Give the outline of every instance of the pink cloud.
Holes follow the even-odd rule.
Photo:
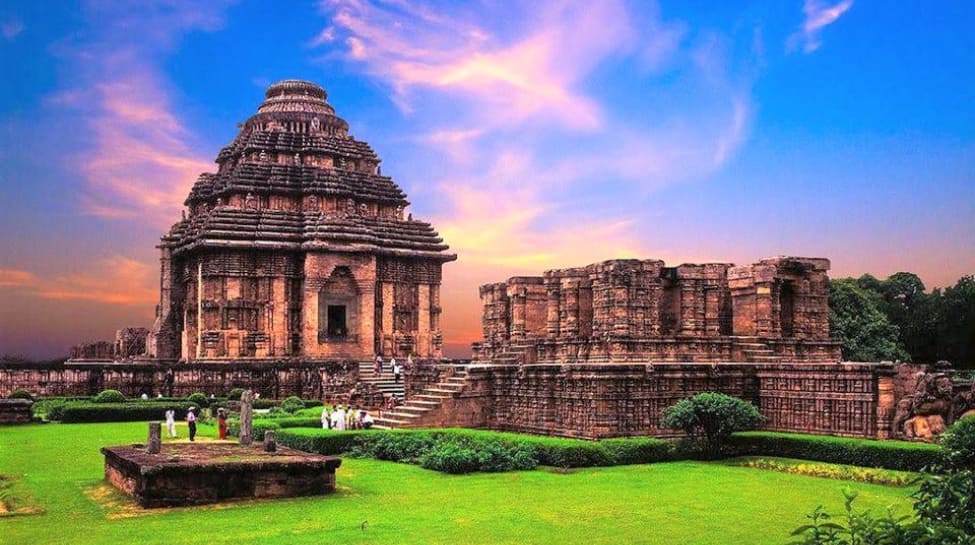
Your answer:
[[[29,294],[42,299],[63,300],[83,300],[112,305],[129,306],[150,306],[158,300],[158,281],[155,266],[122,256],[113,256],[98,262],[87,270],[68,275],[41,276],[29,271],[14,269],[0,269],[0,289],[10,289]]]
[[[834,4],[827,4],[819,0],[805,0],[803,10],[805,17],[801,29],[789,37],[787,44],[791,50],[801,45],[804,53],[811,53],[818,49],[822,43],[819,35],[821,30],[835,22],[853,6],[853,0],[842,0]]]
[[[632,46],[635,36],[623,4],[616,1],[593,3],[572,2],[531,5],[524,9],[505,7],[505,22],[523,20],[529,28],[506,37],[481,27],[479,21],[481,16],[437,14],[421,6],[398,3],[382,7],[359,1],[333,0],[323,4],[332,15],[331,24],[311,43],[319,45],[343,38],[348,58],[364,64],[373,75],[387,81],[396,92],[396,101],[407,111],[411,111],[411,96],[415,91],[432,90],[457,94],[472,103],[482,125],[512,126],[534,119],[551,120],[568,129],[588,131],[599,128],[603,122],[603,113],[597,103],[579,91],[584,78],[605,58]]]
[[[57,91],[47,102],[53,106],[75,110],[91,136],[87,147],[72,156],[76,167],[83,175],[85,184],[79,196],[79,207],[84,213],[108,219],[121,219],[143,222],[163,230],[179,218],[181,205],[198,174],[214,169],[208,153],[200,149],[199,140],[180,119],[170,91],[170,85],[160,66],[162,57],[173,48],[183,34],[196,30],[212,31],[221,28],[224,2],[205,4],[174,0],[133,4],[91,3],[85,6],[90,25],[98,29],[89,41],[60,43],[55,49],[68,63],[74,85]],[[139,31],[139,40],[133,40],[133,30]]]

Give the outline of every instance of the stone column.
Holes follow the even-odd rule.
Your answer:
[[[286,278],[281,276],[271,278],[270,326],[269,336],[270,344],[270,354],[276,356],[289,355],[289,309],[286,288]]]
[[[253,399],[253,394],[251,390],[245,390],[241,397],[241,408],[240,425],[239,442],[243,445],[250,445],[253,441],[252,405]]]
[[[771,282],[763,282],[761,283],[756,283],[755,300],[755,327],[756,335],[762,337],[766,337],[771,335],[773,331],[773,288]]]
[[[525,300],[526,298],[522,288],[515,288],[514,293],[510,293],[509,297],[511,308],[511,326],[510,337],[512,341],[521,340],[525,338]]]
[[[147,453],[150,454],[158,454],[161,449],[161,422],[157,421],[150,421],[148,428]]]
[[[578,319],[579,309],[579,285],[578,281],[570,281],[562,285],[561,295],[561,305],[560,312],[565,311],[564,321],[560,316],[560,333],[563,338],[573,338],[579,335]]]
[[[264,436],[263,444],[265,452],[276,452],[275,430],[266,430]]]
[[[557,282],[549,282],[547,286],[546,332],[547,338],[558,338],[560,329],[559,305],[560,293],[559,287]]]

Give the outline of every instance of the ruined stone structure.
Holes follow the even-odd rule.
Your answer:
[[[540,277],[513,277],[506,282],[484,285],[479,290],[484,309],[483,320],[484,341],[474,345],[474,359],[496,363],[615,362],[711,362],[800,363],[839,362],[841,344],[829,338],[828,311],[828,260],[817,258],[777,257],[740,267],[725,263],[688,264],[668,268],[660,260],[614,260],[577,268],[547,271]]]
[[[369,145],[350,136],[348,123],[336,115],[324,89],[312,83],[287,79],[270,86],[257,113],[242,124],[238,136],[216,156],[217,172],[200,175],[185,202],[189,214],[171,228],[161,241],[161,297],[148,348],[150,355],[160,360],[205,361],[238,361],[242,359],[286,359],[306,361],[345,358],[371,360],[377,353],[400,356],[441,357],[440,290],[442,264],[456,259],[430,224],[404,217],[407,197],[390,178],[379,173],[380,159]]]

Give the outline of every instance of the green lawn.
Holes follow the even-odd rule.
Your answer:
[[[338,473],[338,493],[325,497],[223,504],[219,506],[140,511],[112,504],[92,497],[100,488],[103,469],[99,446],[145,442],[145,423],[114,424],[37,425],[0,427],[0,474],[14,474],[45,513],[0,518],[0,545],[57,544],[61,543],[110,544],[353,544],[405,543],[428,544],[490,543],[683,544],[785,544],[792,528],[804,523],[804,515],[821,502],[834,512],[842,510],[844,485],[859,491],[858,506],[879,510],[893,504],[901,513],[909,513],[908,489],[845,482],[711,463],[688,462],[586,469],[568,474],[538,471],[450,476],[407,465],[346,457]]]

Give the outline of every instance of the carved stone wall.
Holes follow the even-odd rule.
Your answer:
[[[780,362],[838,362],[841,344],[828,338],[828,259],[779,257],[742,267],[721,263],[667,267],[660,260],[614,260],[578,268],[548,271],[541,277],[513,277],[506,282],[485,285],[480,288],[484,342],[474,344],[474,360],[508,363],[664,361],[773,363]]]
[[[484,427],[499,430],[595,439],[604,437],[649,435],[672,436],[678,432],[659,427],[663,409],[699,392],[714,391],[726,393],[753,402],[768,419],[765,429],[774,431],[801,432],[858,437],[887,438],[893,399],[890,393],[892,369],[888,364],[667,364],[649,365],[623,364],[605,365],[577,364],[563,365],[470,365],[465,390],[444,403],[444,409],[423,425]],[[416,378],[410,377],[410,390],[417,391],[424,385],[443,378],[451,369],[419,369]]]
[[[166,396],[184,397],[197,391],[207,394],[225,395],[233,388],[251,389],[267,398],[279,399],[293,395],[313,399],[335,399],[349,394],[359,380],[358,363],[349,360],[339,361],[298,363],[290,362],[269,363],[265,362],[235,363],[222,362],[164,365],[145,363],[68,364],[47,366],[27,365],[9,365],[0,369],[0,397],[4,397],[14,390],[23,388],[36,396],[90,396],[106,389],[116,389],[131,397],[136,397],[144,393],[153,397],[160,393]]]

